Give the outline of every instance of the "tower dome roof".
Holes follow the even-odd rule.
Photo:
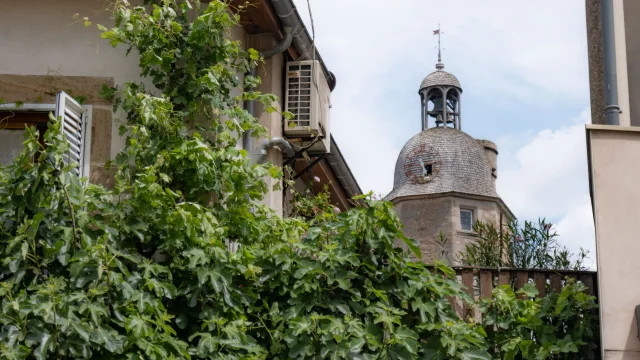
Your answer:
[[[385,200],[392,200],[399,197],[453,192],[492,197],[498,197],[492,175],[492,170],[483,148],[476,140],[469,135],[457,129],[444,127],[438,127],[427,129],[412,137],[402,149],[398,158],[395,169],[393,190],[386,196]],[[430,181],[422,183],[411,180],[407,174],[407,168],[412,166],[407,162],[415,162],[416,149],[424,149],[425,147],[437,154],[438,170]]]
[[[421,84],[420,89],[421,90],[427,87],[438,86],[452,86],[456,87],[462,91],[461,85],[458,79],[452,74],[443,70],[438,69],[425,77]]]

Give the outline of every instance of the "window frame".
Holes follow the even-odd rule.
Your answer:
[[[82,168],[82,172],[79,177],[90,177],[91,140],[92,136],[92,113],[93,105],[80,105],[85,110],[86,116],[84,137],[83,141],[85,142],[84,146],[83,163],[79,164]],[[4,111],[21,112],[26,112],[30,111],[51,113],[55,116],[57,105],[56,101],[55,103],[48,103],[44,104],[38,103],[24,103],[18,106],[14,103],[0,104],[0,110]]]
[[[459,211],[460,229],[461,231],[468,232],[473,232],[473,224],[474,226],[476,216],[475,215],[475,210],[470,208],[460,207]],[[465,229],[462,221],[462,213],[465,212],[469,212],[471,215],[471,222],[470,227],[469,229]]]

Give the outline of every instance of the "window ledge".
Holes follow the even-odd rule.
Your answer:
[[[457,233],[457,235],[461,235],[471,237],[479,237],[478,233],[474,232],[475,231],[458,230]]]

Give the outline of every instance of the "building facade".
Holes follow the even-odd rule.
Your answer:
[[[472,227],[477,220],[501,227],[514,216],[496,192],[497,166],[497,147],[492,141],[476,139],[462,131],[462,118],[461,103],[463,90],[459,81],[453,74],[446,72],[439,56],[436,69],[423,80],[420,87],[422,131],[411,138],[402,149],[395,166],[393,189],[385,198],[392,202],[404,226],[405,235],[418,241],[424,262],[431,262],[436,259],[455,265],[460,263],[459,255],[465,250],[466,245],[478,238]]]
[[[85,150],[81,152],[85,166],[81,172],[90,182],[111,186],[114,178],[105,168],[105,163],[114,158],[124,146],[126,138],[118,135],[118,128],[126,116],[120,111],[114,113],[110,102],[99,97],[103,84],[110,87],[130,81],[146,81],[139,76],[138,58],[135,51],[126,56],[126,47],[112,48],[106,40],[101,39],[95,27],[84,27],[82,17],[89,16],[91,23],[108,26],[112,23],[106,2],[99,0],[63,0],[52,2],[25,0],[6,5],[0,13],[0,85],[0,94],[3,104],[0,108],[0,117],[10,111],[12,125],[0,131],[0,161],[7,163],[20,147],[24,126],[37,126],[44,132],[49,112],[55,111],[57,94],[62,91],[72,96],[81,95],[85,100],[80,111],[87,120],[88,127],[81,136]],[[291,61],[316,58],[321,69],[321,78],[331,90],[335,85],[335,75],[329,71],[316,49],[291,0],[251,0],[252,5],[240,14],[240,25],[235,27],[229,35],[233,40],[240,40],[243,47],[255,48],[265,56],[265,63],[256,70],[262,81],[257,90],[263,93],[273,93],[279,97],[278,107],[285,109],[285,65]],[[259,161],[267,161],[280,166],[287,164],[298,170],[304,170],[304,177],[294,172],[299,182],[318,176],[330,188],[332,202],[344,211],[351,206],[349,199],[360,190],[337,146],[324,153],[307,153],[283,132],[283,117],[277,112],[268,113],[258,103],[245,106],[268,131],[267,138],[254,141],[239,141],[238,146],[244,148]],[[263,201],[284,216],[287,198],[283,190],[271,190]],[[327,128],[322,135],[335,142]],[[232,9],[246,1],[232,1]],[[281,181],[269,179],[271,186]],[[237,74],[242,79],[244,74]]]
[[[636,225],[640,219],[637,205],[640,201],[640,187],[637,180],[640,175],[640,34],[640,2],[633,0],[586,0],[587,35],[589,52],[589,73],[591,96],[592,123],[586,126],[590,189],[596,233],[596,248],[603,359],[640,359],[639,321],[640,287],[635,286],[640,269],[638,231]]]

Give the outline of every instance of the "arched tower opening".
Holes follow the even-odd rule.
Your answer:
[[[421,103],[422,131],[430,127],[449,127],[461,130],[461,101],[462,89],[458,80],[454,75],[443,70],[444,65],[440,61],[436,66],[436,71],[428,75],[422,82],[419,92]]]

